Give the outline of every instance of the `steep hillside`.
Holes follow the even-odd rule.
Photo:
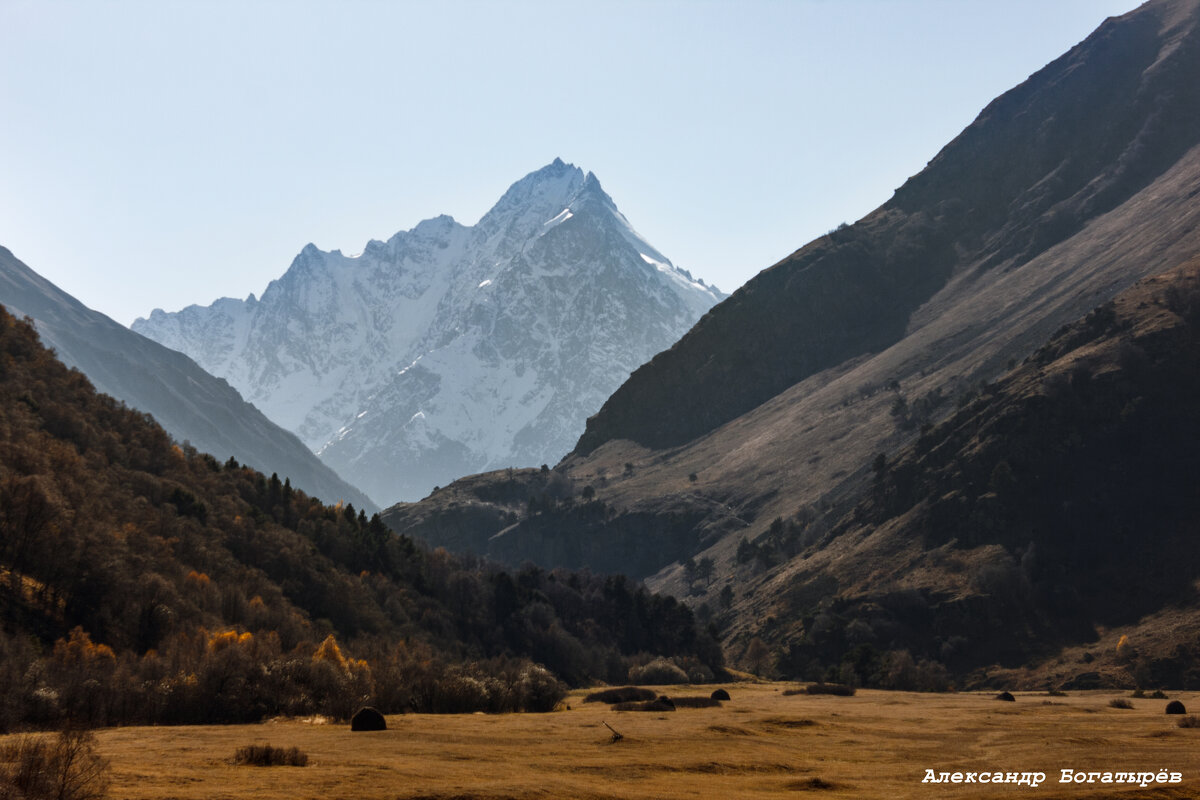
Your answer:
[[[635,232],[593,175],[558,160],[516,182],[475,226],[464,226],[443,215],[383,242],[371,241],[359,257],[305,247],[285,274],[256,299],[220,301],[170,314],[156,310],[133,329],[190,355],[215,374],[226,378],[277,422],[298,433],[323,460],[375,498],[389,500],[422,498],[435,486],[483,469],[556,463],[575,444],[586,420],[637,366],[678,339],[722,294],[679,269]]]
[[[734,578],[749,589],[729,616],[743,643],[756,634],[772,647],[785,674],[812,674],[852,662],[861,680],[870,680],[867,663],[885,651],[901,649],[960,674],[996,663],[1011,668],[1046,658],[1049,663],[1023,676],[1027,683],[1057,681],[1200,687],[1200,566],[1195,521],[1200,510],[1200,264],[1198,258],[1134,287],[1060,332],[1009,374],[963,399],[958,410],[896,455],[876,458],[870,490],[831,530],[811,532],[803,520],[785,519],[765,535],[742,545]],[[1060,658],[1063,645],[1079,645],[1098,651],[1073,664]]]
[[[1200,72],[1200,2],[1151,2],[1132,13],[1106,22],[1088,39],[996,101],[886,204],[856,224],[834,231],[764,272],[712,311],[678,344],[637,371],[592,420],[576,451],[554,469],[575,498],[521,505],[480,498],[476,489],[453,485],[419,506],[395,506],[383,515],[390,525],[440,544],[439,531],[454,530],[459,542],[507,559],[585,565],[599,553],[660,588],[716,610],[720,592],[737,570],[738,542],[767,534],[775,520],[813,520],[811,537],[833,524],[834,513],[869,489],[877,454],[892,454],[949,413],[983,381],[990,382],[1046,342],[1053,333],[1145,277],[1173,268],[1200,251],[1200,123],[1200,100],[1190,77]],[[696,580],[687,560],[713,565],[707,579]],[[635,523],[667,535],[625,536]]]
[[[610,440],[628,439],[653,449],[682,445],[749,411],[803,379],[856,357],[877,353],[912,333],[914,314],[954,277],[1015,269],[1077,233],[1097,217],[1118,207],[1161,177],[1200,141],[1200,96],[1193,87],[1200,68],[1200,44],[1196,0],[1154,0],[1126,17],[1108,20],[1084,42],[988,106],[973,123],[879,209],[857,223],[817,240],[753,279],[672,348],[638,370],[591,420],[575,451],[584,456]]]
[[[224,381],[207,373],[187,357],[132,332],[99,312],[92,311],[16,259],[10,251],[0,247],[0,301],[15,314],[35,319],[42,337],[64,362],[83,371],[98,389],[154,417],[172,437],[223,459],[233,457],[260,470],[289,478],[295,486],[331,502],[343,501],[373,512],[377,506],[312,455],[295,436],[271,422]]]
[[[0,731],[18,722],[51,723],[66,719],[94,724],[257,720],[272,714],[352,713],[358,705],[373,702],[390,711],[550,710],[561,695],[559,681],[626,680],[630,669],[661,653],[702,679],[721,667],[720,647],[697,628],[687,607],[618,578],[530,569],[511,571],[422,549],[351,506],[327,506],[273,477],[174,444],[152,418],[94,390],[82,372],[68,369],[40,344],[33,327],[0,311]]]

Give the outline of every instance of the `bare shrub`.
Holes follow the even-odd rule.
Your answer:
[[[1193,715],[1187,715],[1181,717],[1177,722],[1178,727],[1183,728],[1200,728],[1200,717]]]
[[[831,683],[818,683],[811,684],[805,689],[805,693],[812,695],[816,695],[825,694],[839,696],[852,696],[856,693],[854,687],[843,684]]]
[[[55,736],[24,736],[0,749],[0,797],[27,800],[96,800],[107,796],[109,784],[108,763],[95,752],[95,738],[89,731],[67,730]]]
[[[436,713],[470,713],[476,711],[487,711],[498,713],[505,710],[506,700],[503,696],[505,687],[492,676],[471,674],[464,669],[452,669],[436,684],[433,696],[432,711]]]
[[[286,748],[272,746],[268,744],[262,745],[249,745],[238,749],[235,754],[235,761],[238,765],[253,766],[284,766],[305,767],[308,763],[308,757],[296,747]]]
[[[418,689],[413,694],[412,709],[426,713],[469,713],[479,711],[490,713],[504,713],[517,711],[552,712],[567,695],[567,687],[544,667],[525,661],[494,661],[452,667],[439,674],[425,674]]]
[[[660,657],[643,666],[634,666],[629,669],[629,679],[631,683],[646,685],[662,685],[687,683],[689,679],[686,672],[670,660]]]
[[[888,653],[884,659],[884,674],[882,684],[885,688],[907,691],[930,692],[945,692],[952,688],[948,672],[942,664],[927,660],[916,661],[906,649]]]
[[[567,687],[548,670],[538,664],[527,664],[521,670],[515,684],[516,704],[518,708],[530,712],[543,713],[553,711],[567,694]]]
[[[1132,709],[1134,706],[1130,700],[1123,698],[1114,698],[1109,702],[1109,706],[1116,709]]]

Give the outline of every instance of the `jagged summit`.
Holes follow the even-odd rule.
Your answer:
[[[224,301],[135,321],[134,329],[186,353],[240,389],[273,419],[297,433],[312,449],[370,495],[388,500],[418,498],[435,486],[487,468],[553,463],[569,450],[587,418],[634,368],[671,344],[724,295],[677,268],[633,229],[593,174],[558,159],[514,182],[476,226],[465,226],[443,214],[384,240],[372,240],[356,258],[306,245],[282,277],[272,281],[256,304]]]

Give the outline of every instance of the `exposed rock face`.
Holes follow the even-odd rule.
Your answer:
[[[194,357],[209,370],[224,377],[280,424],[297,432],[321,458],[375,498],[413,500],[461,476],[495,468],[556,463],[575,443],[586,419],[637,366],[671,344],[724,295],[679,269],[634,231],[593,175],[558,160],[518,181],[473,228],[442,216],[383,242],[371,241],[361,256],[349,257],[309,245],[259,299],[224,300],[170,314],[157,311],[133,324],[134,329]]]

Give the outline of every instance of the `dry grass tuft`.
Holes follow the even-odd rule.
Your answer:
[[[819,724],[814,720],[802,718],[776,717],[770,717],[762,720],[761,725],[775,728],[792,729],[811,727]]]
[[[1109,703],[1109,707],[1117,709],[1133,709],[1134,706],[1130,700],[1123,698],[1113,698]]]
[[[296,747],[286,748],[277,748],[265,743],[265,745],[250,745],[239,748],[235,754],[235,764],[247,766],[285,766],[304,767],[308,765],[308,756]]]
[[[818,777],[813,777],[803,780],[790,782],[784,786],[786,788],[795,791],[828,790],[837,788],[837,785]]]
[[[708,708],[721,707],[721,702],[711,697],[699,696],[675,696],[670,698],[676,709],[689,708]]]
[[[645,702],[630,702],[613,704],[612,709],[616,711],[655,712],[667,712],[676,710],[673,701],[663,698],[659,698]]]
[[[1177,726],[1181,728],[1200,728],[1200,717],[1193,715],[1187,715],[1180,718],[1177,722]]]
[[[742,727],[726,725],[710,725],[707,729],[708,732],[720,735],[735,736],[751,736],[756,735],[755,731]]]

